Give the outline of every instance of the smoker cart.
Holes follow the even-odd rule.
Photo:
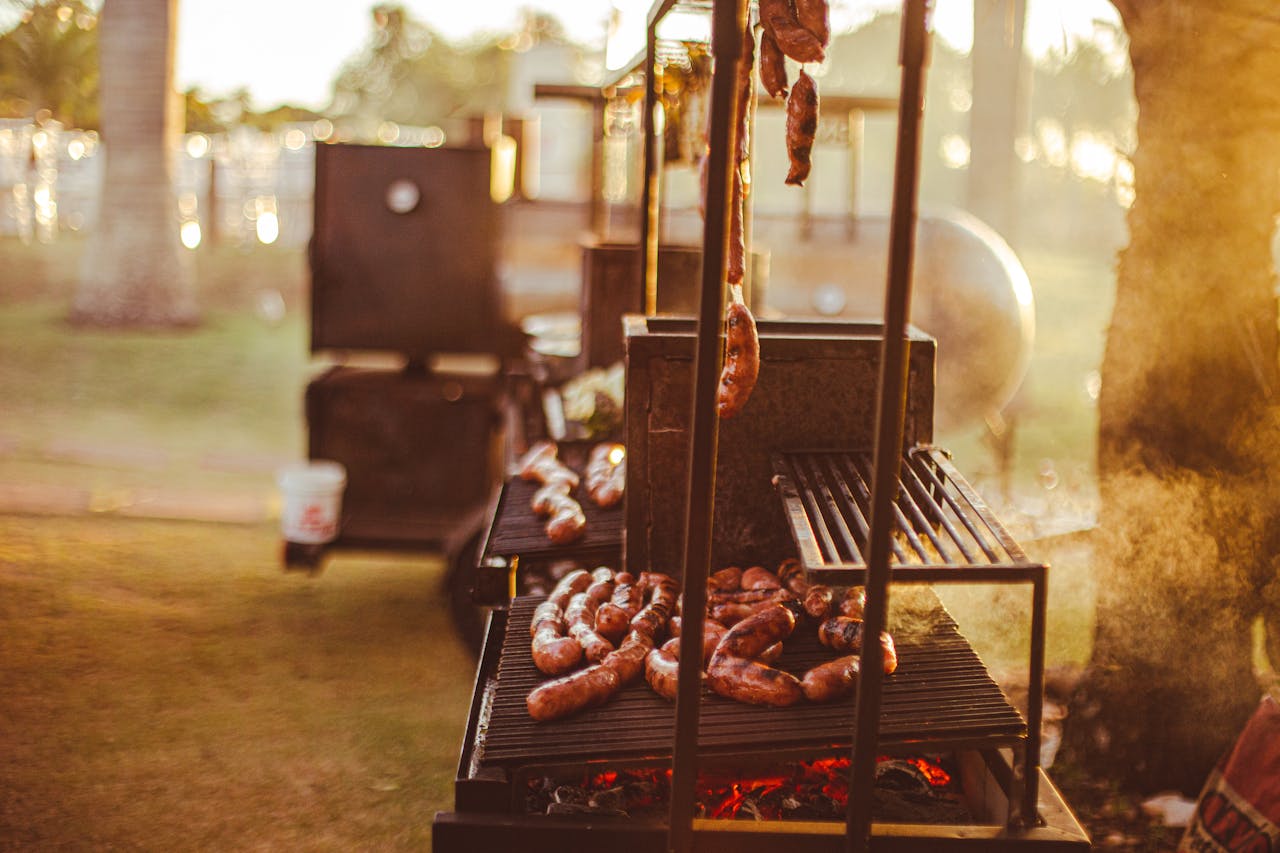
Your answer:
[[[502,321],[497,266],[500,219],[490,195],[490,155],[486,148],[418,148],[329,144],[317,146],[313,236],[309,248],[311,279],[311,351],[331,356],[334,362],[308,384],[305,399],[309,457],[340,461],[349,472],[339,536],[321,551],[286,554],[286,562],[314,570],[329,549],[446,549],[453,555],[473,534],[498,473],[508,369],[518,336]]]

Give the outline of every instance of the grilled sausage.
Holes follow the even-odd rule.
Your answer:
[[[668,700],[675,701],[678,691],[679,659],[679,641],[674,639],[669,641],[659,648],[655,648],[649,651],[645,660],[645,672],[647,682],[654,691]]]
[[[755,660],[750,660],[723,654],[718,651],[710,661],[707,671],[707,683],[713,691],[722,696],[746,703],[781,707],[794,704],[803,694],[799,680],[790,674]]]
[[[822,43],[816,35],[800,25],[790,0],[759,0],[759,19],[764,29],[770,33],[783,53],[787,56],[801,63],[812,62],[821,62],[825,57],[825,51]]]
[[[856,652],[861,649],[863,641],[863,629],[864,623],[859,619],[854,619],[844,616],[834,616],[825,620],[819,625],[818,632],[819,641],[824,645],[837,651],[849,651]]]
[[[580,477],[556,458],[540,458],[531,465],[521,469],[523,479],[540,482],[546,485],[554,483],[566,483],[572,491],[580,484]]]
[[[621,501],[625,490],[625,449],[623,445],[611,442],[601,442],[592,448],[585,471],[585,485],[588,495],[595,503],[603,508],[609,508]]]
[[[562,675],[576,668],[583,658],[583,650],[581,645],[575,638],[563,636],[562,629],[558,630],[550,623],[545,623],[534,636],[531,645],[531,655],[536,668],[545,674],[555,676]]]
[[[544,721],[557,719],[605,702],[616,693],[620,686],[619,676],[614,670],[601,664],[597,664],[544,683],[533,689],[528,696],[526,702],[528,711],[533,720]]]
[[[841,599],[838,608],[840,615],[856,619],[863,619],[866,598],[865,587],[861,586],[855,586],[849,588]]]
[[[712,605],[726,603],[732,603],[751,604],[772,599],[778,592],[778,588],[757,588],[755,589],[742,589],[731,592],[711,592],[708,596],[708,603]]]
[[[544,527],[548,539],[555,544],[568,544],[577,540],[585,533],[586,517],[579,503],[566,495],[562,495],[555,499],[554,508]]]
[[[784,55],[769,29],[765,28],[761,33],[759,57],[759,75],[762,85],[773,99],[786,98],[788,90],[788,81]]]
[[[561,612],[565,609],[574,594],[584,591],[592,582],[592,574],[584,569],[577,569],[568,573],[561,579],[548,597],[547,601],[554,604]]]
[[[810,584],[803,566],[797,558],[786,558],[779,564],[776,575],[782,586],[790,590],[798,596],[804,596],[809,588]]]
[[[860,668],[859,656],[849,655],[820,664],[807,671],[801,680],[801,687],[806,698],[813,702],[826,702],[849,694],[855,689]]]
[[[614,574],[611,568],[601,566],[591,572],[593,582],[585,592],[594,605],[593,610],[610,600],[615,587]]]
[[[743,34],[741,55],[737,72],[737,97],[735,118],[736,158],[733,169],[730,202],[730,224],[726,263],[726,280],[730,285],[744,282],[746,261],[745,216],[746,197],[749,192],[750,119],[754,92],[753,75],[755,42],[749,21]]]
[[[720,419],[729,419],[740,413],[747,402],[756,384],[760,365],[759,341],[755,321],[750,311],[742,301],[741,289],[735,286],[726,314],[726,348],[723,368],[717,393],[717,409]]]
[[[730,217],[729,226],[729,234],[727,246],[725,279],[731,285],[741,285],[745,276],[745,186],[742,174],[742,166],[733,168],[731,194],[729,202]]]
[[[717,646],[715,654],[748,659],[757,658],[767,648],[789,636],[795,628],[795,616],[791,610],[781,605],[770,604],[730,627]]]
[[[816,85],[811,77],[802,69],[787,99],[786,112],[786,143],[790,164],[785,183],[789,185],[802,185],[810,173],[812,150],[817,129],[819,101]]]
[[[891,636],[888,632],[881,632],[881,643],[883,651],[883,670],[886,675],[892,674],[897,669],[898,663],[895,644]]]
[[[814,35],[820,44],[824,48],[829,44],[830,36],[829,10],[827,0],[794,0],[796,15],[799,24]]]
[[[531,656],[536,667],[543,673],[556,676],[565,674],[578,665],[582,658],[582,648],[577,641],[564,635],[565,625],[562,609],[554,601],[548,600],[541,603],[535,611],[531,625],[532,640],[531,645]]]
[[[825,620],[829,616],[834,601],[835,591],[830,587],[823,584],[813,584],[806,593],[803,602],[803,606],[806,613],[812,620]]]
[[[708,589],[717,592],[732,592],[740,589],[741,580],[743,572],[740,568],[732,566],[720,570],[711,574],[708,579]]]
[[[537,471],[539,466],[557,458],[558,449],[553,441],[539,441],[529,447],[527,451],[517,462],[517,472],[523,480],[538,480]]]
[[[595,489],[588,492],[593,501],[602,508],[610,508],[620,504],[625,495],[626,469],[625,460],[612,469],[607,477]]]
[[[760,566],[754,566],[745,570],[742,575],[741,586],[742,590],[775,590],[780,589],[782,585],[778,578],[775,574]]]
[[[669,598],[656,596],[632,618],[630,624],[632,631],[640,631],[646,634],[656,643],[659,639],[672,613],[676,594],[672,593]]]
[[[613,642],[619,642],[629,630],[631,620],[639,611],[643,603],[644,589],[637,583],[619,582],[615,585],[611,601],[600,604],[595,617],[595,628],[602,635]]]
[[[588,592],[582,592],[574,595],[565,611],[565,619],[568,635],[580,643],[585,657],[590,663],[599,663],[607,655],[614,650],[613,644],[594,629],[596,605]]]
[[[616,651],[611,652],[601,661],[602,665],[614,671],[617,676],[620,687],[631,683],[644,671],[646,656],[653,647],[652,639],[642,632],[631,631]]]
[[[755,660],[770,664],[775,663],[781,656],[784,650],[783,643],[778,642],[765,649]]]
[[[755,610],[752,604],[736,602],[722,602],[711,606],[708,613],[712,619],[728,627],[732,627],[753,614]]]
[[[543,516],[552,514],[560,498],[569,496],[571,489],[568,481],[562,479],[553,481],[539,487],[535,492],[531,500],[531,509],[536,515]]]

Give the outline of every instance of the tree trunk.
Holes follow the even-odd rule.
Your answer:
[[[1026,13],[1026,0],[974,0],[974,41],[972,55],[972,104],[970,112],[970,155],[966,207],[1009,242],[1013,243],[1015,218],[1013,208],[1016,180],[1014,142],[1024,122],[1023,37]]]
[[[173,162],[181,126],[181,103],[173,89],[177,0],[105,0],[100,26],[101,112],[106,163],[99,220],[87,247],[71,314],[74,322],[110,326],[171,326],[192,324],[198,320],[192,261],[180,247],[173,184]]]
[[[1093,657],[1073,706],[1065,753],[1089,770],[1138,790],[1177,788],[1193,796],[1262,694],[1252,669],[1251,625],[1266,606],[1277,547],[1275,474],[1280,472],[1274,405],[1277,388],[1277,312],[1270,246],[1280,201],[1280,148],[1275,143],[1280,107],[1272,89],[1280,71],[1279,28],[1256,14],[1269,5],[1258,0],[1225,0],[1211,5],[1177,0],[1117,1],[1128,30],[1138,112],[1134,203],[1128,214],[1130,242],[1119,258],[1116,301],[1102,365],[1098,463],[1102,505],[1098,554],[1099,596]]]

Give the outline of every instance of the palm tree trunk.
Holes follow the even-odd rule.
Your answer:
[[[198,319],[192,261],[180,247],[173,184],[173,162],[181,126],[180,102],[173,88],[177,0],[105,0],[100,26],[101,112],[106,161],[100,220],[88,244],[72,309],[73,322],[113,326],[169,326],[193,324]]]
[[[1274,406],[1277,389],[1277,312],[1270,245],[1280,201],[1280,147],[1273,142],[1280,123],[1280,104],[1270,92],[1280,68],[1276,27],[1256,18],[1257,0],[1200,4],[1175,0],[1124,0],[1116,3],[1128,28],[1138,110],[1138,146],[1133,159],[1136,199],[1128,215],[1131,242],[1119,257],[1116,304],[1106,342],[1099,407],[1099,476],[1102,500],[1098,617],[1091,665],[1075,702],[1067,752],[1093,771],[1140,789],[1178,788],[1193,795],[1258,701],[1260,690],[1252,669],[1250,630],[1272,575],[1277,533],[1275,474],[1280,473]]]

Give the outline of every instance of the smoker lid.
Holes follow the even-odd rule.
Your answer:
[[[317,145],[313,236],[309,249],[312,283],[312,350],[389,351],[420,360],[438,352],[496,352],[509,336],[502,328],[497,262],[500,225],[497,207],[490,197],[490,153],[482,147],[417,148],[345,144]]]

